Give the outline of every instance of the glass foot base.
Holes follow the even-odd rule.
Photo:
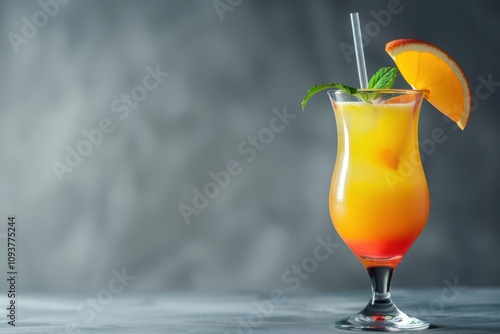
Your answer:
[[[335,327],[340,329],[356,331],[388,331],[393,332],[415,330],[423,330],[429,328],[429,323],[424,320],[409,316],[399,310],[389,297],[384,299],[375,299],[375,301],[370,301],[366,307],[360,312],[352,317],[341,320],[335,323]]]
[[[365,315],[361,313],[358,314],[349,318],[343,319],[335,323],[335,327],[343,330],[360,331],[388,331],[393,332],[413,330],[423,330],[428,328],[429,324],[427,321],[408,316],[400,311],[395,315]]]

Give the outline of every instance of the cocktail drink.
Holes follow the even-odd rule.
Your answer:
[[[394,270],[422,231],[426,224],[429,212],[429,194],[419,152],[418,135],[418,122],[422,100],[425,99],[457,124],[463,130],[468,122],[471,108],[471,96],[467,80],[456,62],[446,53],[434,45],[423,41],[411,39],[399,39],[386,44],[386,50],[398,67],[384,67],[378,70],[367,83],[365,70],[359,70],[360,83],[369,89],[358,89],[338,83],[329,83],[313,86],[307,93],[302,102],[303,110],[310,97],[326,89],[332,89],[328,93],[333,106],[337,126],[338,140],[338,151],[330,189],[329,206],[332,222],[339,235],[358,258],[367,270],[372,287],[372,298],[366,307],[356,315],[336,322],[335,327],[348,330],[402,331],[427,329],[429,322],[403,314],[392,302],[390,291],[391,281]],[[364,68],[361,39],[359,23],[354,17],[353,23],[358,69]],[[398,70],[414,90],[391,89]]]
[[[337,124],[338,142],[337,157],[331,183],[329,203],[331,217],[337,232],[366,268],[372,283],[373,296],[367,308],[351,318],[338,322],[337,326],[344,329],[361,328],[373,328],[426,329],[429,323],[407,316],[398,310],[391,301],[390,286],[393,271],[425,226],[429,211],[429,198],[427,185],[419,154],[418,139],[418,121],[422,99],[422,92],[410,90],[398,90],[360,91],[358,92],[376,97],[371,104],[341,90],[328,91],[331,99]]]
[[[329,91],[334,109],[338,132],[338,153],[331,185],[329,204],[332,220],[337,231],[344,241],[359,258],[365,266],[390,266],[395,268],[425,226],[429,210],[429,196],[425,177],[419,155],[418,140],[418,120],[422,98],[421,92],[388,90],[379,94],[377,103],[372,104],[361,101],[357,98],[340,91]]]

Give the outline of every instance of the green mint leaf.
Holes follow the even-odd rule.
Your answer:
[[[368,85],[368,89],[388,89],[392,88],[396,78],[397,74],[397,67],[382,67],[372,76],[370,80]]]
[[[321,91],[331,88],[335,88],[344,90],[347,94],[353,95],[356,93],[357,89],[352,87],[337,83],[328,83],[324,84],[316,85],[309,89],[301,104],[303,110],[311,97]]]
[[[352,87],[337,83],[327,83],[325,84],[315,85],[308,91],[301,104],[303,110],[311,97],[316,94],[326,89],[333,88],[340,89],[351,95],[356,96],[368,103],[370,103],[378,97],[378,93],[372,93],[358,92],[358,89]],[[397,67],[382,67],[372,76],[369,82],[368,89],[388,89],[392,88],[396,78],[397,74]]]
[[[377,99],[379,95],[380,94],[374,93],[359,92],[352,94],[353,95],[368,103],[373,103],[372,101]]]

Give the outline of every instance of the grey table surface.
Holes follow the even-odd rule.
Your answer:
[[[98,293],[92,296],[19,295],[16,301],[16,327],[8,325],[4,297],[2,304],[3,315],[0,321],[0,333],[217,333],[224,334],[275,333],[349,333],[333,328],[333,321],[354,314],[366,305],[369,297],[369,291],[318,293],[280,294],[276,290],[273,295],[269,293],[179,293],[139,294],[134,295]],[[393,291],[393,299],[402,311],[429,320],[432,328],[422,332],[431,333],[500,333],[500,288],[478,289],[451,285],[437,289],[397,289]]]

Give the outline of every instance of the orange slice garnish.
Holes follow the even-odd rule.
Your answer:
[[[467,123],[470,114],[471,106],[471,95],[468,83],[462,71],[455,61],[446,53],[439,48],[429,43],[423,41],[412,39],[399,39],[388,43],[386,46],[386,52],[391,56],[403,77],[414,89],[424,91],[424,98],[441,112],[455,122],[463,130]]]

